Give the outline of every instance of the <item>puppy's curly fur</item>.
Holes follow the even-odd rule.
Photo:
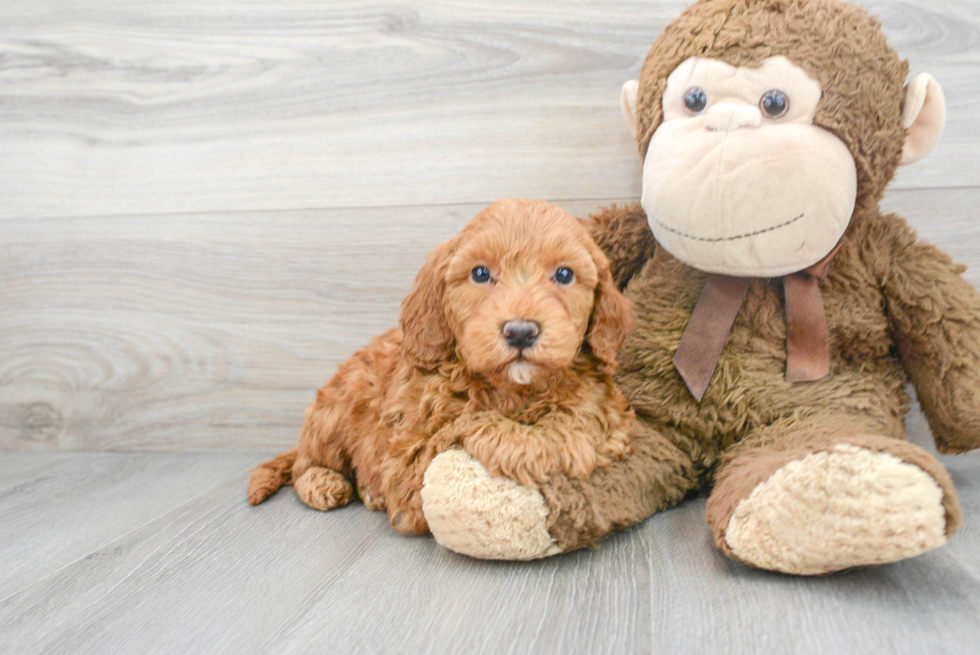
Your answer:
[[[388,331],[341,365],[307,410],[298,447],[256,468],[251,478],[248,493],[250,504],[257,505],[283,485],[294,484],[299,497],[309,506],[323,510],[345,505],[357,494],[370,510],[388,509],[392,526],[403,533],[422,534],[429,530],[422,512],[420,493],[426,468],[436,455],[451,447],[462,447],[494,474],[509,477],[530,488],[546,483],[554,472],[581,479],[630,451],[628,431],[633,415],[611,378],[620,346],[632,326],[631,306],[615,286],[608,261],[578,221],[559,207],[540,201],[508,200],[497,202],[478,214],[457,236],[430,253],[401,309],[400,328]],[[503,325],[511,320],[532,321],[540,327],[532,346],[516,348],[505,339]],[[486,268],[491,279],[481,282],[474,269]],[[571,284],[566,273],[556,278],[559,267],[573,271]]]

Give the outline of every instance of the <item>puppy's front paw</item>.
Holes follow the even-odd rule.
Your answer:
[[[443,452],[431,462],[425,473],[422,491],[423,510],[430,530],[438,543],[452,551],[482,559],[531,560],[556,554],[561,551],[547,530],[548,509],[540,492],[520,485],[507,478],[491,477],[484,466],[463,450],[456,449]]]
[[[580,460],[594,466],[594,450],[582,458],[572,458],[567,450],[563,452],[560,444],[520,425],[515,425],[503,430],[482,430],[465,438],[462,442],[465,451],[485,467],[491,476],[508,478],[526,487],[536,488],[547,483],[555,473],[569,472],[573,460]],[[586,477],[592,468],[587,471],[576,470],[574,477]]]

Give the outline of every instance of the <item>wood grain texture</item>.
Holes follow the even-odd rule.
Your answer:
[[[154,458],[143,455],[93,453],[72,454],[56,453],[47,454],[3,453],[0,468],[0,560],[0,598],[4,598],[71,563],[208,490],[254,462],[256,456],[244,454],[200,454],[193,456],[167,453]]]
[[[966,525],[947,546],[906,562],[818,578],[797,578],[759,572],[727,560],[715,550],[703,519],[704,499],[688,501],[600,544],[597,549],[527,564],[475,561],[441,549],[430,539],[397,537],[381,514],[368,512],[358,503],[326,514],[309,510],[287,488],[256,509],[245,504],[245,471],[229,475],[241,456],[107,453],[97,456],[123,470],[141,470],[146,486],[126,494],[134,519],[95,520],[50,504],[33,506],[24,496],[0,491],[0,511],[4,516],[29,511],[37,515],[32,541],[62,541],[74,530],[103,529],[104,535],[62,567],[39,570],[21,558],[5,558],[5,566],[32,583],[0,598],[0,653],[358,652],[423,653],[804,653],[972,653],[980,635],[980,569],[975,555],[980,544],[980,454],[941,458],[954,475],[966,512]],[[198,458],[227,476],[176,507],[158,507],[155,492],[174,472],[151,462],[180,457],[182,467],[199,468]],[[44,484],[54,496],[74,495],[78,504],[100,505],[116,483],[96,479],[77,488],[68,475],[40,481],[10,458],[0,459],[0,481],[16,472],[25,484]],[[79,470],[90,455],[33,455],[17,456],[75,461]]]
[[[342,360],[397,321],[398,307],[427,251],[457,232],[483,205],[455,205],[259,213],[48,219],[0,222],[9,240],[0,244],[0,344],[0,450],[89,450],[272,449],[295,443],[304,408]],[[980,227],[975,219],[980,190],[902,190],[890,193],[884,206],[906,216],[928,238],[971,267],[966,278],[980,287]],[[563,203],[577,215],[587,215],[599,202]]]
[[[295,442],[304,408],[341,362],[376,335],[397,324],[398,308],[427,252],[457,232],[483,205],[240,214],[40,219],[4,224],[10,241],[0,245],[0,293],[6,309],[0,315],[0,449],[155,450],[218,448],[266,448]],[[571,203],[568,208],[585,215],[596,203]]]
[[[619,89],[634,76],[657,33],[688,3],[684,0],[619,0],[602,4],[548,0],[501,3],[489,0],[366,3],[303,1],[280,3],[264,0],[77,2],[41,0],[3,5],[0,20],[0,216],[21,220],[55,216],[104,216],[485,202],[510,196],[574,199],[635,197],[639,190],[639,160],[619,113]],[[931,71],[948,91],[949,131],[931,158],[899,174],[898,189],[980,185],[980,133],[976,129],[980,91],[980,6],[973,0],[868,0],[865,4],[881,18],[894,46],[913,62],[914,72]]]

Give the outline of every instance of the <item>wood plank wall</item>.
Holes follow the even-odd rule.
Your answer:
[[[0,7],[0,449],[39,450],[269,449],[294,442],[304,407],[342,359],[396,321],[398,305],[426,251],[450,236],[485,204],[505,195],[555,200],[581,216],[606,203],[638,198],[640,162],[618,110],[619,87],[636,74],[655,35],[687,4],[677,0],[400,2],[229,0],[153,2],[149,0],[33,0]],[[899,174],[885,203],[968,265],[970,281],[980,286],[980,108],[980,3],[975,0],[869,0],[863,4],[880,16],[893,45],[911,60],[913,73],[929,71],[943,84],[949,103],[948,131],[932,155]]]

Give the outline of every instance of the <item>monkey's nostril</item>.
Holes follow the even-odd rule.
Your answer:
[[[540,326],[536,321],[516,320],[511,320],[504,324],[502,328],[502,334],[506,342],[511,346],[520,350],[527,348],[533,345],[540,334]]]

